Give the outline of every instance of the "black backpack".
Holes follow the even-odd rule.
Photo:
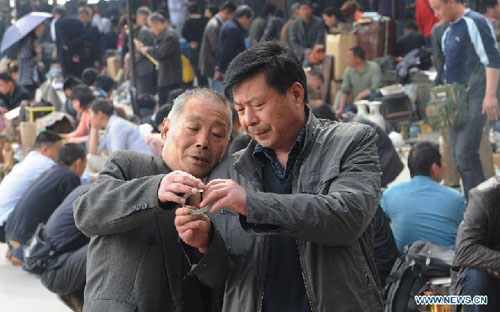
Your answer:
[[[405,248],[405,252],[396,260],[383,290],[384,312],[409,312],[418,311],[414,298],[415,295],[419,295],[425,287],[429,279],[437,277],[446,277],[450,276],[450,271],[454,257],[454,251],[434,244],[429,242],[417,241]]]
[[[43,236],[43,230],[45,226],[43,223],[40,223],[32,237],[28,242],[23,248],[23,255],[24,259],[23,263],[23,267],[26,271],[37,274],[42,274],[47,268],[50,259],[55,255],[55,251],[53,249],[51,245]]]

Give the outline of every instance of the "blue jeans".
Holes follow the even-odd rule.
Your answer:
[[[8,244],[8,247],[13,257],[14,257],[22,261],[24,261],[23,252],[23,250],[22,246],[17,249],[14,249],[10,243],[6,243]]]
[[[493,276],[484,271],[471,268],[466,268],[460,280],[461,292],[462,295],[468,295],[472,296],[481,295],[488,295],[488,306],[480,305],[474,306],[470,305],[462,307],[464,312],[487,312],[500,311],[500,302],[499,298],[500,290],[500,279]]]
[[[468,198],[468,194],[471,189],[483,182],[485,178],[480,159],[479,150],[482,134],[486,119],[484,115],[475,113],[471,116],[463,127],[457,129],[452,127],[449,129],[450,139],[450,148],[463,184],[465,197]]]

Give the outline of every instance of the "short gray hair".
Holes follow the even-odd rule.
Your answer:
[[[228,135],[230,135],[232,131],[233,121],[233,113],[230,102],[224,96],[219,93],[209,89],[205,88],[194,88],[186,91],[180,95],[174,100],[171,111],[168,115],[168,120],[174,121],[182,114],[185,104],[189,100],[195,98],[199,98],[206,99],[214,103],[219,104],[225,107],[227,111],[229,120],[229,130]]]
[[[150,9],[146,6],[142,6],[137,9],[136,15],[148,15],[148,16],[152,13]]]

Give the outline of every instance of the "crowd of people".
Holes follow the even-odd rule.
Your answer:
[[[454,251],[451,295],[488,295],[488,306],[464,305],[463,311],[498,311],[500,307],[500,178],[486,176],[479,153],[485,127],[500,116],[497,95],[500,65],[498,3],[478,6],[482,16],[460,0],[418,0],[405,11],[405,1],[335,1],[335,5],[308,2],[292,3],[285,13],[274,4],[185,2],[169,0],[155,9],[133,1],[132,25],[128,25],[123,9],[109,4],[90,5],[83,1],[70,1],[64,6],[49,7],[42,2],[17,8],[17,20],[31,11],[51,11],[54,17],[41,24],[4,53],[5,66],[0,71],[0,137],[8,137],[19,124],[6,116],[20,106],[19,120],[27,107],[39,101],[46,74],[55,71],[63,100],[57,110],[74,123],[71,131],[39,129],[32,147],[0,181],[0,241],[8,245],[6,257],[11,263],[39,276],[43,285],[76,311],[384,311],[386,287],[394,287],[393,265],[418,240]],[[428,140],[413,144],[403,162],[385,128],[357,112],[356,101],[382,99],[383,65],[367,57],[367,49],[357,45],[349,48],[345,56],[347,64],[335,103],[320,94],[329,83],[321,72],[327,35],[354,30],[364,11],[375,11],[394,20],[400,29],[394,53],[400,60],[423,47],[432,50],[438,84],[464,85],[467,118],[448,127],[446,134],[454,165],[445,164],[442,147]],[[446,170],[458,170],[464,189],[441,185]],[[124,76],[112,75],[106,58],[117,54]],[[123,85],[132,96],[125,107],[112,102]],[[0,35],[12,24],[9,9],[0,18]],[[407,164],[411,179],[394,183]]]

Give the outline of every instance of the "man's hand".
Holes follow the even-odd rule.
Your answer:
[[[136,47],[138,51],[144,55],[147,54],[147,48],[142,42],[138,41],[136,43]]]
[[[182,196],[182,194],[197,194],[199,189],[205,189],[206,187],[201,180],[187,173],[182,171],[176,170],[164,176],[161,181],[158,190],[158,198],[161,203],[174,202],[180,204],[184,204],[185,200]]]
[[[199,45],[200,44],[196,41],[191,41],[189,44],[190,48],[193,49],[197,49]]]
[[[203,200],[200,204],[200,207],[204,207],[209,204],[213,204],[209,212],[214,212],[224,207],[243,215],[247,215],[246,198],[246,193],[244,189],[235,182],[229,179],[217,179],[211,181],[206,187]]]
[[[211,223],[209,218],[205,214],[197,215],[191,215],[190,211],[193,207],[186,206],[177,209],[174,223],[179,236],[186,244],[196,248],[202,254],[206,254],[209,246]]]
[[[483,99],[482,113],[487,115],[488,119],[491,120],[497,120],[500,115],[500,112],[498,104],[498,100],[496,96],[485,96],[484,101]]]

